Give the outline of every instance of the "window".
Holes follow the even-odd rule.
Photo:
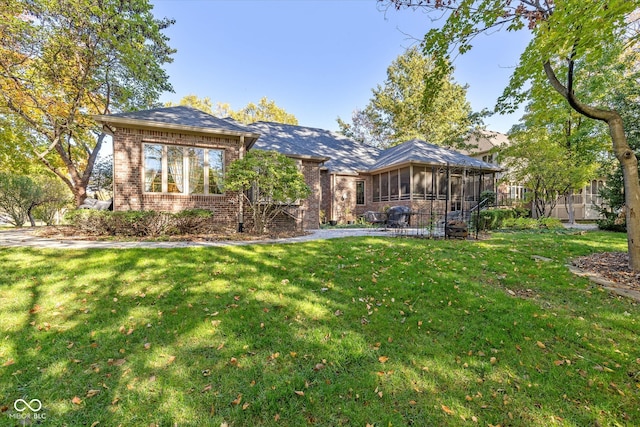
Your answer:
[[[162,192],[162,146],[157,144],[151,145],[149,144],[144,146],[145,167],[144,188],[144,192]]]
[[[356,181],[356,204],[359,205],[364,205],[365,203],[365,182],[363,181]]]
[[[373,201],[375,202],[379,202],[380,200],[380,175],[375,174],[372,179],[373,193]]]
[[[223,194],[224,150],[154,144],[144,144],[143,148],[145,169],[144,174],[144,191],[154,193],[203,194]]]

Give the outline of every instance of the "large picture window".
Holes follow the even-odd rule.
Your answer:
[[[224,150],[156,144],[144,144],[143,148],[144,158],[144,191],[154,193],[203,194],[222,194],[224,190],[223,186],[224,166]]]

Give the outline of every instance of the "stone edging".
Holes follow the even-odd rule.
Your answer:
[[[631,288],[605,279],[599,275],[576,267],[572,265],[567,265],[568,269],[574,274],[581,277],[585,277],[609,291],[613,292],[618,295],[630,298],[640,302],[640,291]]]

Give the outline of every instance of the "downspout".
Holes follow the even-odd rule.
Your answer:
[[[242,233],[244,230],[244,212],[243,208],[244,204],[244,200],[242,192],[238,192],[238,204],[239,202],[238,211],[238,232]],[[240,138],[239,156],[239,160],[243,160],[245,153],[245,139],[244,135],[241,135]]]

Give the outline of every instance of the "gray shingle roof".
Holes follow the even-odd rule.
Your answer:
[[[383,151],[380,155],[375,163],[369,169],[372,171],[410,162],[437,165],[448,165],[458,167],[464,167],[498,171],[499,167],[465,155],[461,153],[428,143],[424,141],[414,139],[403,143]]]
[[[106,116],[98,116],[117,120],[118,118],[159,123],[205,129],[205,128],[223,130],[244,133],[254,133],[254,131],[243,125],[237,122],[216,117],[194,108],[186,106],[175,106],[131,112],[119,113]]]
[[[305,155],[317,157],[330,157],[325,165],[331,172],[352,173],[369,169],[375,162],[380,152],[377,148],[357,142],[340,134],[321,129],[276,123],[258,122],[248,126],[261,135],[253,147],[262,150],[274,150],[287,155]]]

